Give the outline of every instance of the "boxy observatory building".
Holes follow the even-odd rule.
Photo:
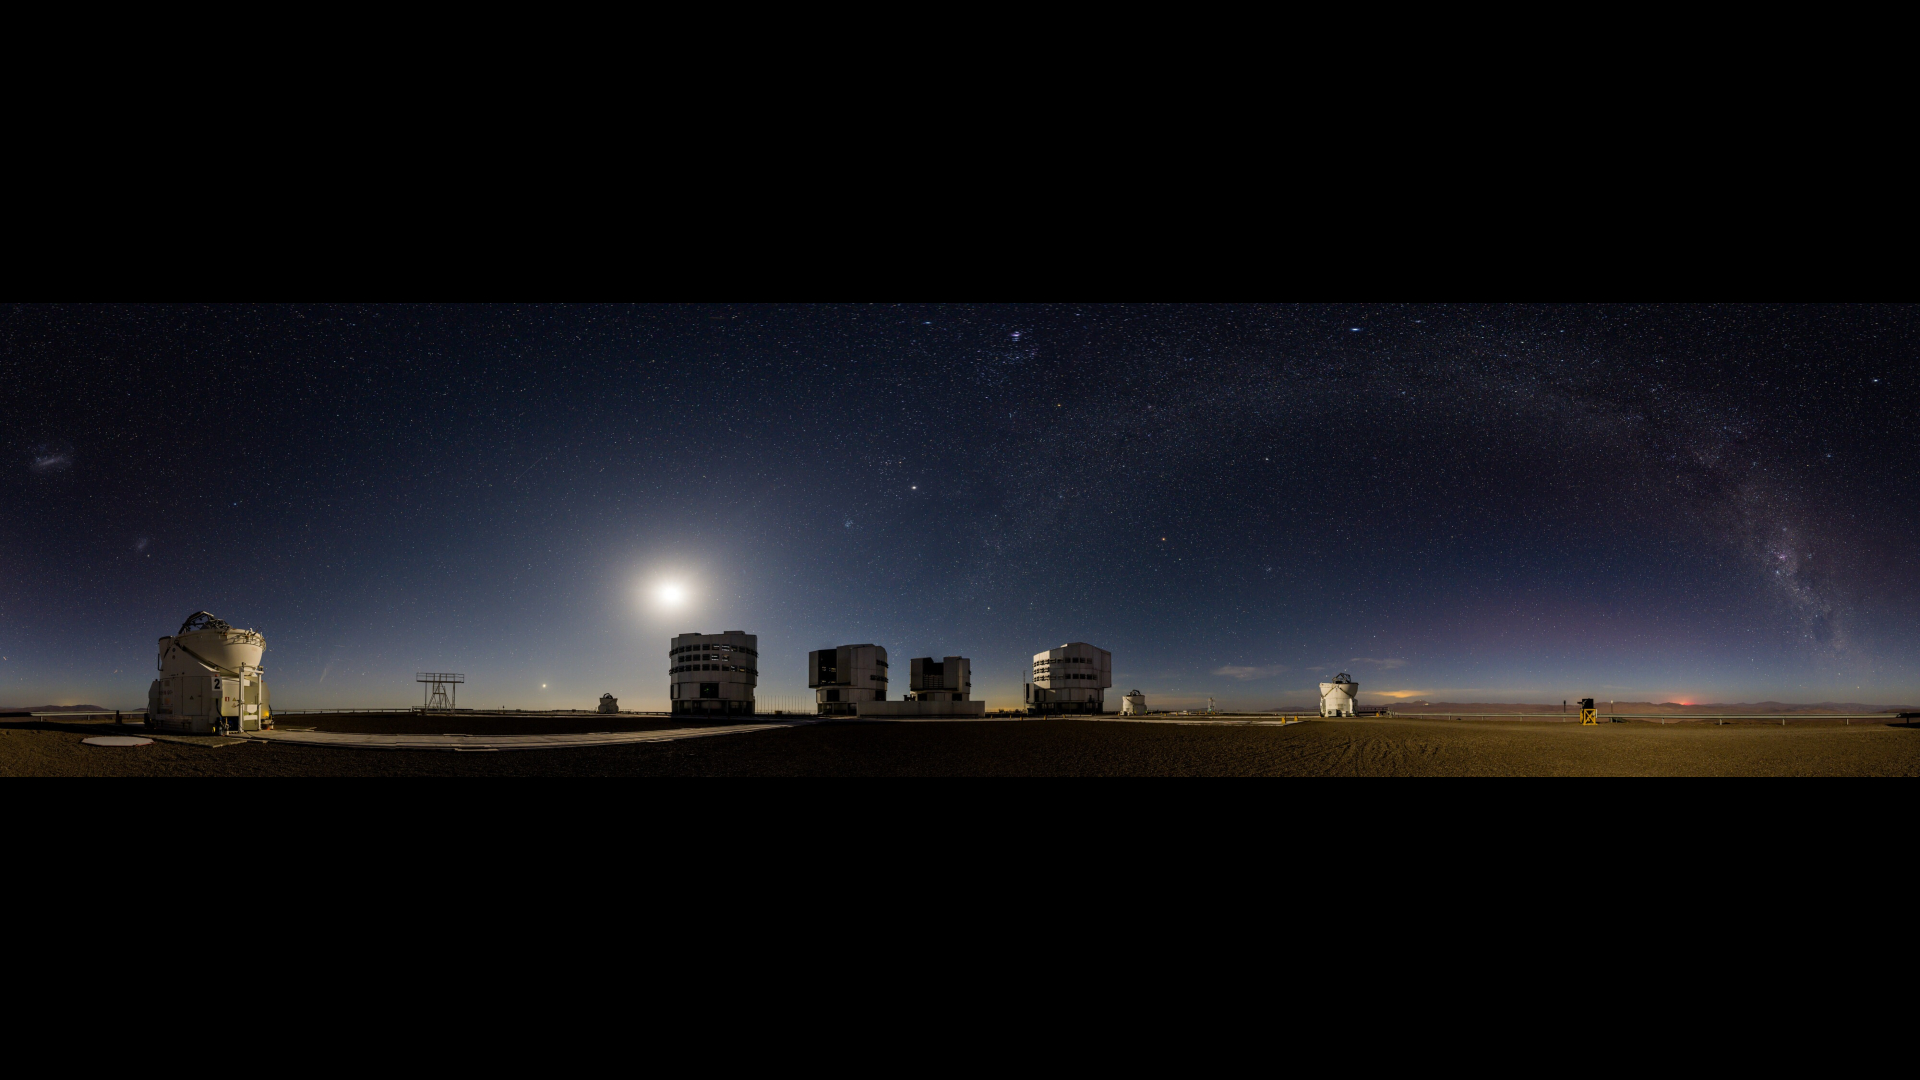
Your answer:
[[[670,649],[670,709],[676,715],[751,716],[755,710],[755,689],[757,685],[757,636],[743,631],[730,631],[719,634],[684,633],[673,638]]]
[[[910,661],[910,699],[919,702],[963,702],[971,699],[970,661],[966,657],[948,656],[939,661],[930,657],[916,658]]]
[[[863,699],[855,705],[855,712],[861,718],[884,719],[941,719],[976,718],[985,716],[985,702],[971,700],[970,659],[957,656],[947,656],[937,660],[931,657],[914,658],[910,662],[910,688],[903,701],[887,701],[884,696],[870,701]]]
[[[872,644],[859,644],[812,651],[808,662],[809,687],[815,690],[817,714],[822,715],[856,715],[860,703],[886,702],[888,690],[888,666],[886,649]]]
[[[148,726],[205,735],[230,730],[254,731],[272,727],[269,695],[260,663],[264,649],[264,636],[253,629],[238,629],[202,610],[188,617],[175,635],[158,638],[158,677],[150,686],[147,715]]]
[[[1025,687],[1029,715],[1073,713],[1101,713],[1104,709],[1104,690],[1112,686],[1110,652],[1083,642],[1074,642],[1033,656],[1032,681]]]
[[[1348,673],[1342,672],[1337,675],[1333,681],[1320,683],[1320,716],[1353,716],[1358,692],[1358,685]]]

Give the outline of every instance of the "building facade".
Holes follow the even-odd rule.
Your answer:
[[[809,687],[815,690],[817,714],[822,715],[855,715],[858,702],[886,702],[888,693],[888,665],[886,649],[872,644],[859,644],[812,651],[809,655]]]
[[[1104,690],[1112,686],[1110,652],[1083,642],[1074,642],[1033,656],[1032,677],[1025,690],[1029,715],[1065,713],[1100,713],[1104,711]]]
[[[670,650],[670,710],[675,714],[712,715],[753,715],[757,687],[757,636],[743,631],[730,631],[719,634],[684,633],[672,639]]]
[[[1335,681],[1320,683],[1320,716],[1353,716],[1358,692],[1358,684],[1354,682],[1349,674],[1343,672],[1336,675]]]
[[[950,702],[971,700],[970,661],[964,657],[949,656],[937,661],[930,657],[911,659],[909,700],[928,702],[935,701]]]

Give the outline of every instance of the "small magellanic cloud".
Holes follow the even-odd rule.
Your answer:
[[[1212,675],[1224,676],[1244,681],[1272,677],[1283,673],[1288,669],[1281,665],[1259,666],[1238,666],[1228,665],[1214,669]]]

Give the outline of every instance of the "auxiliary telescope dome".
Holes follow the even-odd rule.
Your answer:
[[[261,730],[272,727],[270,699],[261,664],[265,637],[256,630],[237,628],[205,611],[197,611],[188,617],[175,635],[158,638],[157,678],[150,684],[146,720],[148,728],[177,730],[200,734],[214,734],[235,730]]]
[[[256,631],[237,629],[206,611],[199,611],[187,617],[174,637],[160,639],[161,670],[173,674],[201,674],[209,671],[225,675],[235,675],[259,670],[264,650],[264,637]]]
[[[1320,716],[1353,716],[1359,686],[1347,672],[1340,672],[1332,682],[1320,682]]]

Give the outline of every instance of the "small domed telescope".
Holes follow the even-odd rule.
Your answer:
[[[203,610],[189,616],[175,635],[158,638],[158,677],[149,687],[147,726],[200,734],[211,734],[272,728],[270,700],[261,665],[265,637],[253,629],[239,629]]]

